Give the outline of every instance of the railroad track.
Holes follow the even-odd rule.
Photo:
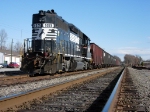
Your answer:
[[[4,71],[2,72],[1,70],[0,75],[10,76],[21,75],[26,73],[22,71]]]
[[[25,73],[21,71],[3,71],[5,72],[0,72],[1,77],[0,78],[0,86],[3,86],[4,83],[4,85],[7,84],[8,81],[10,83],[12,79],[14,83],[14,80],[20,80],[20,79],[28,77],[29,76]]]
[[[46,95],[47,96],[51,96],[50,97],[52,103],[54,99],[57,99],[55,102],[56,103],[60,100],[66,101],[62,99],[66,97],[68,100],[70,98],[67,98],[72,92],[72,90],[68,90],[68,88],[73,87],[77,88],[79,84],[80,84],[84,85],[88,84],[87,81],[96,79],[100,77],[104,77],[104,81],[102,80],[96,82],[98,83],[100,85],[95,88],[92,85],[92,84],[89,86],[83,87],[83,89],[79,89],[85,91],[87,90],[86,95],[82,94],[86,99],[87,97],[86,103],[86,105],[90,105],[91,104],[89,103],[93,101],[87,101],[87,100],[91,99],[88,96],[91,91],[87,91],[89,90],[93,90],[92,96],[93,95],[99,95],[99,94],[95,92],[103,92],[104,97],[107,94],[101,90],[104,89],[105,91],[106,87],[109,90],[106,92],[110,94],[109,86],[108,88],[107,87],[109,84],[117,75],[118,73],[107,74],[111,71],[114,71],[114,69],[112,70],[113,69],[99,73],[92,75],[90,73],[88,77],[85,77],[71,81],[64,82],[60,84],[58,84],[48,87],[44,87],[42,90],[40,89],[34,91],[21,94],[14,97],[14,96],[9,98],[1,99],[0,102],[0,107],[2,107],[2,110],[6,110],[11,111],[16,109],[21,111],[25,111],[25,109],[33,109],[37,105],[37,108],[43,107],[45,103],[42,104],[38,106],[38,105],[36,104],[41,102],[42,100],[37,98],[43,97],[41,98],[43,99],[47,99]],[[58,98],[58,99],[55,97],[55,95],[57,96],[60,94],[65,93],[65,91],[71,91],[71,93],[67,93],[69,94],[67,96],[64,94],[65,95]],[[79,96],[82,92],[77,95],[77,94],[75,93],[79,90],[73,89],[74,90],[75,90],[74,94],[76,94],[76,96]],[[79,99],[82,99],[82,97],[77,100],[76,99],[77,105],[81,105],[81,101],[80,103],[78,103]],[[96,91],[99,86],[101,86],[100,89],[101,89],[100,91]],[[92,97],[91,100],[95,101],[96,97]],[[70,107],[68,106],[68,109],[72,109],[72,104]],[[93,109],[94,106],[90,106],[92,107],[88,109]],[[68,101],[70,102],[69,103],[65,103],[69,105],[72,102]],[[20,106],[17,106],[21,104],[22,103],[24,103],[24,104]],[[93,83],[96,81],[89,81],[92,83]],[[83,109],[84,105],[79,109]],[[54,107],[54,109],[56,105],[52,104]],[[104,74],[106,74],[107,77],[106,78]],[[110,79],[110,76],[112,76],[112,79]],[[29,101],[30,101],[33,100],[32,102],[27,102]],[[120,70],[120,68],[118,72],[122,71]],[[86,88],[86,87],[90,87],[91,88]],[[100,97],[100,98],[101,99],[103,96]],[[35,99],[37,99],[37,102],[36,101]],[[103,83],[103,84],[100,83],[104,82]],[[53,97],[53,100],[51,98]],[[33,103],[34,101],[35,103],[35,104]],[[107,101],[106,98],[105,100]],[[49,104],[48,107],[50,106]],[[107,96],[109,96],[108,94]],[[63,104],[62,102],[61,104]],[[68,105],[64,105],[66,106]],[[66,109],[65,107],[64,109]],[[36,111],[38,111],[37,109]],[[53,109],[52,111],[54,111]],[[84,81],[84,84],[83,83]],[[102,100],[103,102],[103,99]],[[43,101],[44,103],[44,100]],[[59,105],[59,102],[58,103]],[[12,108],[9,108],[10,107]]]
[[[146,112],[145,106],[140,104],[142,104],[141,100],[142,101],[141,97],[140,99],[140,94],[139,94],[137,89],[133,82],[128,69],[126,69],[126,72],[123,79],[121,84],[121,88],[119,93],[119,97],[116,108],[116,111],[135,111]]]
[[[85,77],[89,75],[90,74],[92,74],[105,71],[108,70],[108,69],[98,69],[94,70],[84,71],[72,72],[61,74],[56,75],[52,76],[47,75],[45,76],[31,77],[33,78],[29,77],[20,79],[3,81],[0,85],[1,85],[0,88],[0,98],[12,96],[14,94],[22,93],[27,91],[31,91],[36,89],[39,88],[52,85],[62,82],[72,80],[70,79],[75,79]],[[113,69],[114,68],[109,68],[109,69]]]
[[[103,110],[103,112],[109,111],[109,112],[113,111],[114,112],[136,112],[134,111],[139,112],[148,112],[148,110],[146,110],[146,106],[142,104],[142,100],[140,95],[138,91],[136,86],[135,86],[131,77],[131,73],[130,75],[128,68],[126,68],[120,79],[113,92],[112,93]]]
[[[13,75],[12,77],[12,75],[5,77],[0,77],[0,87],[4,87],[17,84],[22,84],[34,81],[42,80],[47,79],[52,79],[60,77],[69,76],[79,74],[94,71],[92,70],[88,70],[86,71],[82,71],[70,72],[66,73],[68,72],[62,74],[48,75],[44,74],[46,75],[40,76],[42,75],[38,75],[35,77],[29,77],[28,74],[20,74],[19,75],[20,71],[14,73],[18,75]],[[95,71],[96,71],[100,70],[100,69],[95,69]],[[11,70],[10,73],[8,74],[11,74]],[[103,70],[102,68],[101,71],[102,70]]]

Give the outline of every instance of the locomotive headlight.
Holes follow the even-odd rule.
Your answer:
[[[45,18],[41,18],[40,17],[39,22],[45,22]]]

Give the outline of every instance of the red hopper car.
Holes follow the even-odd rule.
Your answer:
[[[99,46],[94,43],[90,43],[91,51],[92,64],[93,68],[101,68],[103,64],[103,49],[99,47]]]

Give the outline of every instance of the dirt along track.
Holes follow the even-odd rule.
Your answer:
[[[43,75],[38,75],[34,77],[29,77],[28,74],[20,74],[22,75],[18,74],[21,72],[15,72],[15,75],[11,76],[13,75],[10,75],[12,71],[9,71],[8,75],[9,73],[9,75],[4,77],[0,77],[0,87],[13,85],[18,84],[22,84],[34,81],[42,80],[47,79],[51,79],[60,77],[74,75],[82,73],[84,73],[89,72],[94,70],[87,70],[88,71],[82,71],[70,72],[66,73],[68,72],[62,74],[48,75],[46,75],[46,74],[42,76]],[[95,69],[95,70],[99,70],[100,69]]]
[[[55,84],[71,80],[80,78],[85,77],[91,74],[94,74],[106,71],[110,69],[110,70],[115,68],[110,68],[106,69],[99,69],[84,71],[71,72],[62,74],[57,74],[53,76],[46,75],[46,76],[31,77],[27,77],[19,79],[15,79],[15,81],[12,77],[12,80],[3,81],[3,82],[0,87],[0,98],[1,98],[5,97],[4,98],[12,96],[18,94],[30,91],[35,90],[39,88],[45,87],[47,86],[51,86]],[[3,84],[4,83],[6,84]]]
[[[140,99],[139,94],[136,87],[135,86],[129,73],[129,71],[127,68],[121,83],[121,87],[120,90],[117,104],[116,109],[116,111],[145,111],[139,106],[138,106],[140,103]]]
[[[4,72],[0,72],[0,87],[10,85],[18,81],[20,81],[20,80],[28,77],[28,74],[25,73],[21,71],[2,71]]]
[[[74,80],[70,82],[71,81],[64,82],[60,84],[56,84],[52,86],[48,87],[41,88],[43,89],[41,90],[42,89],[33,90],[33,91],[21,94],[19,96],[15,96],[15,99],[14,96],[8,98],[2,99],[1,98],[0,105],[2,108],[3,106],[2,110],[9,109],[7,110],[11,110],[11,108],[8,109],[8,104],[9,106],[10,107],[16,107],[12,109],[23,109],[19,107],[24,107],[25,106],[20,106],[18,107],[17,105],[19,105],[24,102],[26,102],[25,104],[29,105],[28,104],[30,103],[26,101],[29,101],[35,99],[39,97],[42,97],[43,95],[55,93],[56,91],[64,89],[76,84],[80,83],[87,80],[92,79],[96,77],[97,78],[98,76],[102,76],[102,75],[106,74],[106,71],[102,71],[104,72],[98,73],[94,75],[89,74],[89,76],[88,77],[84,77],[79,79]],[[108,69],[107,72],[109,72],[113,70],[114,69]],[[106,85],[108,84],[107,82]],[[17,103],[14,103],[15,102]]]
[[[149,104],[150,104],[148,98],[149,100],[149,94],[148,96],[146,95],[148,90],[148,84],[143,83],[143,80],[147,81],[145,79],[146,77],[147,79],[150,75],[146,73],[150,73],[150,71],[142,70],[137,70],[129,67],[127,68],[126,68],[124,73],[119,84],[118,85],[117,91],[113,97],[113,99],[110,104],[109,109],[107,109],[103,110],[103,112],[107,111],[110,112],[148,112],[150,111]],[[107,106],[104,107],[108,108]],[[141,92],[142,91],[144,92]],[[108,101],[109,103],[109,100]]]

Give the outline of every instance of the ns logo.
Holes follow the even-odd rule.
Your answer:
[[[48,29],[40,28],[42,29],[39,29],[36,39],[44,39],[48,31]]]

